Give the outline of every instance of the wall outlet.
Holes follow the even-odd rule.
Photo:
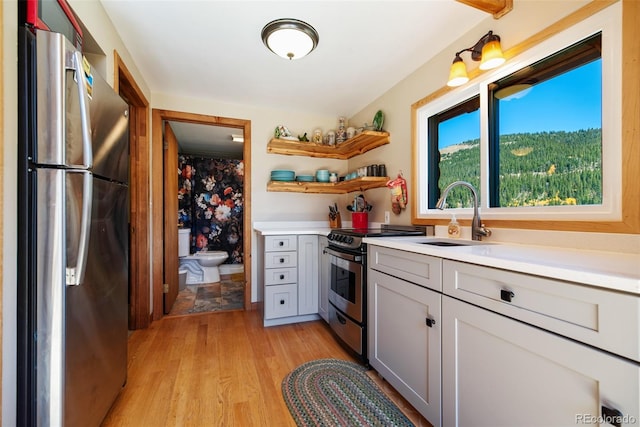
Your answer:
[[[390,222],[390,213],[389,211],[385,211],[384,216],[384,222],[385,224],[389,224]]]

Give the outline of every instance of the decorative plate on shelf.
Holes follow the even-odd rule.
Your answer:
[[[373,119],[373,127],[375,131],[382,131],[384,122],[384,115],[382,111],[378,110],[375,115]]]

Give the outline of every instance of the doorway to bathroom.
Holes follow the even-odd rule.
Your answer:
[[[250,215],[250,121],[153,109],[153,122],[154,147],[158,133],[162,136],[162,157],[154,157],[153,165],[159,164],[163,171],[162,188],[158,189],[163,200],[163,282],[158,288],[154,282],[154,313],[158,310],[166,315],[175,315],[234,309],[250,309],[250,288],[250,255],[251,248]],[[218,253],[226,254],[221,266],[209,267],[209,262],[193,259],[185,263],[179,260],[179,225],[191,234],[188,240],[188,259],[202,252],[209,258]],[[218,270],[215,281],[206,270]],[[224,152],[231,149],[238,152],[234,155]]]

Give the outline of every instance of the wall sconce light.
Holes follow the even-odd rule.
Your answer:
[[[265,46],[274,53],[286,59],[299,59],[307,55],[316,48],[319,41],[319,36],[316,30],[310,25],[305,22],[295,19],[278,19],[266,24],[261,33],[262,39]]]
[[[454,87],[465,84],[469,79],[467,73],[466,65],[460,55],[464,52],[471,52],[471,58],[475,61],[481,61],[479,68],[482,70],[487,70],[495,68],[499,66],[505,62],[500,43],[500,37],[489,30],[474,46],[462,50],[456,53],[454,60],[451,66],[447,86]]]

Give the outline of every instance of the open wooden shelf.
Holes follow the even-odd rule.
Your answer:
[[[364,191],[368,189],[384,187],[389,180],[389,177],[362,177],[356,179],[334,183],[308,182],[297,182],[269,181],[267,185],[267,191],[282,192],[317,193],[328,194],[344,194],[357,191]]]
[[[274,154],[295,155],[313,157],[340,159],[345,160],[389,143],[389,132],[364,131],[363,132],[347,140],[340,144],[332,146],[308,142],[301,142],[274,138],[267,144],[267,152]]]

